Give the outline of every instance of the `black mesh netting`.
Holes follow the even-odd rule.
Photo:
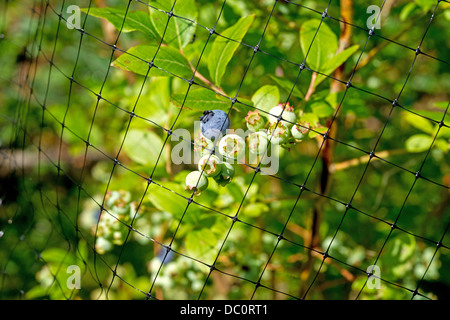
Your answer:
[[[0,11],[0,269],[0,297],[7,299],[433,299],[450,297],[448,224],[450,218],[449,117],[449,39],[450,3],[446,1],[385,1],[373,4],[351,0],[293,1],[281,0],[251,1],[163,0],[151,1],[2,1]],[[193,130],[204,110],[224,110],[235,133],[244,128],[251,114],[268,119],[273,126],[295,127],[303,134],[277,149],[268,128],[267,141],[256,160],[236,159],[233,179],[220,185],[210,178],[207,189],[198,194],[204,180],[198,176],[191,189],[185,186],[186,175],[198,168],[195,161],[179,161],[180,149],[203,152],[209,160],[217,156],[218,140],[205,146]],[[277,104],[282,110],[280,114],[270,113]],[[292,105],[297,119],[288,118]]]

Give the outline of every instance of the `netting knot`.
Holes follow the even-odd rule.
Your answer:
[[[421,177],[420,171],[419,171],[415,173],[415,178],[418,179]]]

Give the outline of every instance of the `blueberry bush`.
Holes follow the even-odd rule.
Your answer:
[[[68,22],[77,22],[76,11],[68,11],[69,1],[40,1],[4,2],[0,23],[0,116],[0,268],[0,297],[36,299],[268,299],[442,299],[450,297],[450,232],[446,232],[450,221],[449,114],[450,70],[449,66],[450,4],[446,1],[423,0],[386,2],[378,16],[380,29],[367,27],[371,17],[367,2],[354,0],[310,1],[219,1],[201,0],[87,1],[72,3],[79,7],[79,27],[69,28]],[[81,269],[80,289],[67,286],[68,267],[75,265]],[[368,266],[378,265],[381,288],[368,287]]]

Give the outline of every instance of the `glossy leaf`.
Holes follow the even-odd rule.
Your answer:
[[[322,118],[330,116],[334,113],[334,108],[333,108],[324,100],[319,100],[317,101],[313,101],[310,105],[312,112],[320,118]]]
[[[192,255],[197,258],[204,257],[215,248],[218,240],[215,234],[211,230],[206,228],[201,228],[203,229],[193,231],[188,233],[185,240],[185,246],[188,254]]]
[[[131,48],[112,63],[113,66],[129,71],[142,75],[147,75],[151,77],[163,77],[175,75],[184,78],[191,78],[193,73],[187,60],[179,51],[173,48],[165,46],[161,46],[157,54],[154,64],[157,67],[153,67],[148,73],[149,65],[155,55],[156,51],[158,47],[154,45],[140,45]]]
[[[188,95],[182,94],[175,94],[171,97],[171,101],[177,106],[179,107],[183,106],[183,101],[185,106],[183,107],[202,112],[206,110],[218,109],[228,112],[231,106],[231,101],[223,96],[218,95],[214,92],[210,90],[203,88],[199,88],[190,90]]]
[[[196,25],[193,21],[197,21],[198,12],[194,0],[177,0],[177,1],[173,9],[174,16],[169,19],[169,15],[165,13],[166,12],[170,12],[173,6],[174,0],[156,0],[149,3],[150,18],[159,35],[159,39],[163,38],[163,42],[172,46],[178,49],[182,49],[192,41],[196,29]],[[155,8],[161,9],[157,11]],[[166,11],[162,12],[160,10]]]
[[[406,140],[405,144],[407,151],[415,153],[421,152],[425,151],[429,149],[433,140],[431,136],[424,134],[417,134],[412,136]]]
[[[257,90],[252,97],[252,101],[254,105],[254,107],[268,112],[280,102],[280,96],[279,92],[278,87],[270,85],[266,85]]]
[[[337,37],[331,29],[327,26],[325,22],[321,22],[321,20],[315,19],[304,22],[300,29],[300,44],[304,55],[308,54],[306,62],[310,68],[316,71],[320,71],[325,70],[326,65],[336,52],[338,48],[338,41]]]
[[[435,134],[436,132],[435,128],[434,127],[430,121],[424,118],[417,115],[415,115],[409,112],[403,112],[402,116],[409,124],[425,133],[431,134]]]
[[[167,212],[180,219],[187,206],[187,201],[182,197],[178,194],[183,194],[184,190],[183,191],[180,183],[167,182],[163,184],[165,187],[178,193],[177,194],[157,185],[151,185],[147,192],[147,197],[152,204],[158,209],[162,211]]]
[[[158,35],[156,30],[151,21],[148,14],[143,11],[128,11],[125,19],[125,10],[109,7],[104,8],[90,8],[89,10],[86,8],[80,9],[84,12],[92,16],[105,19],[109,21],[117,30],[122,30],[122,32],[126,32],[139,31],[144,33],[152,39],[158,39]]]
[[[254,20],[255,15],[251,15],[242,18],[239,20],[232,26],[221,32],[221,36],[217,36],[214,41],[208,59],[208,70],[213,81],[216,85],[220,86],[222,78],[226,71],[227,66],[240,44],[235,41],[241,41],[244,37]],[[235,40],[233,41],[227,39],[229,38]]]
[[[304,98],[304,94],[297,88],[297,86],[294,87],[294,83],[289,80],[279,77],[272,75],[269,76],[277,83],[277,85],[284,89],[289,93],[290,93],[292,89],[292,95],[298,99],[303,98]]]
[[[325,75],[318,75],[315,82],[315,87],[328,77],[324,76],[326,75],[332,75],[332,73],[344,63],[359,49],[359,45],[354,45],[331,57],[330,57],[324,65],[323,69],[316,70],[321,72]]]
[[[161,150],[163,146],[163,140],[157,134],[152,131],[137,129],[130,129],[127,133],[126,139],[123,147],[123,151],[134,161],[139,164],[147,166],[154,166],[159,156]],[[162,165],[167,161],[164,151],[159,159],[158,165]]]

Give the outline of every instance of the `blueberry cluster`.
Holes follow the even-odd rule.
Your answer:
[[[226,133],[231,124],[227,113],[221,110],[209,110],[204,112],[200,119],[200,123],[201,135],[195,139],[194,146],[194,151],[199,151],[202,156],[198,163],[198,170],[189,173],[186,177],[186,190],[193,192],[197,195],[206,190],[209,184],[208,178],[212,178],[219,186],[225,186],[230,183],[234,175],[234,167],[230,164],[222,161],[219,157],[214,154],[214,149],[217,144],[224,143],[221,141],[229,141],[229,137]],[[234,148],[236,152],[241,149],[244,150],[243,146]]]
[[[201,158],[198,163],[198,170],[189,173],[186,177],[186,190],[198,195],[208,188],[210,177],[220,186],[225,186],[231,182],[235,172],[232,165],[215,155],[215,149],[217,145],[219,154],[228,159],[241,159],[248,148],[248,153],[258,157],[263,154],[271,144],[280,145],[288,149],[290,144],[306,139],[310,130],[310,124],[306,121],[298,121],[293,107],[288,103],[284,105],[280,103],[270,110],[267,119],[257,110],[249,111],[245,119],[249,133],[245,139],[234,133],[226,134],[231,124],[227,113],[221,110],[212,110],[204,111],[200,119],[201,134],[194,140],[194,151],[200,152]]]
[[[255,150],[259,152],[267,147],[268,141],[272,144],[279,145],[289,149],[289,145],[307,138],[311,127],[309,122],[304,120],[299,121],[293,107],[288,103],[284,104],[280,103],[278,105],[270,109],[267,122],[257,110],[253,111],[249,111],[246,119],[245,117],[247,128],[254,133],[249,133],[249,147],[250,151]]]
[[[137,203],[131,199],[131,195],[128,191],[122,190],[115,190],[113,191],[108,191],[105,198],[104,207],[106,209],[101,211],[97,209],[95,212],[90,210],[84,211],[83,210],[81,223],[86,227],[90,227],[91,233],[97,237],[95,245],[96,253],[103,254],[113,249],[114,245],[122,245],[127,235],[128,229],[123,226],[123,224],[130,224],[133,219],[137,219],[136,213]]]

